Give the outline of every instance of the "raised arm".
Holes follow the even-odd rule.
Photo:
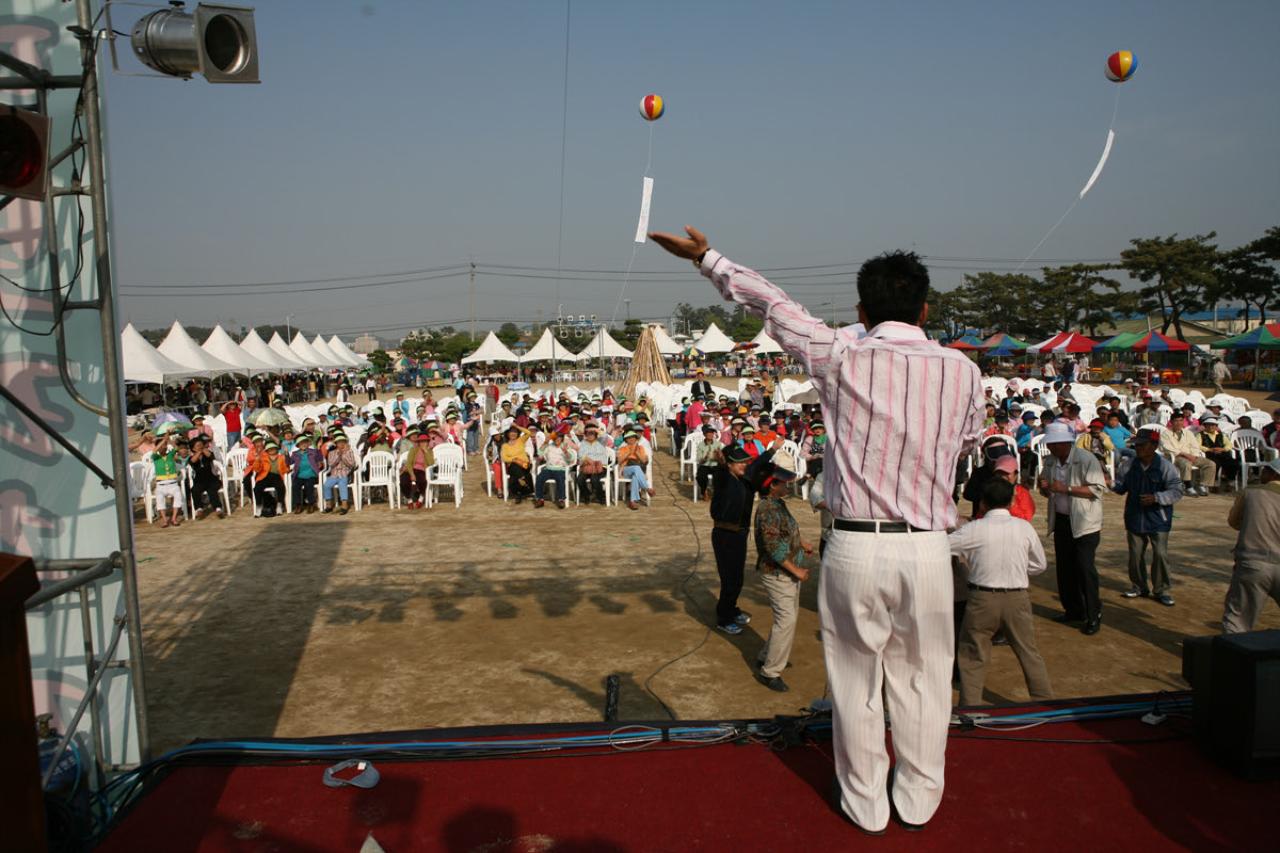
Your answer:
[[[810,375],[824,376],[830,362],[835,331],[813,315],[779,288],[751,269],[735,264],[709,247],[706,236],[691,226],[686,226],[687,237],[658,232],[648,236],[673,255],[693,261],[704,275],[710,278],[725,299],[736,302],[763,319],[765,331],[779,343],[788,354],[800,361]]]

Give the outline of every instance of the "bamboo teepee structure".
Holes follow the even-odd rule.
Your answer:
[[[635,395],[637,386],[640,382],[670,384],[672,380],[659,348],[653,325],[646,325],[639,339],[632,358],[628,373],[618,392],[620,397],[630,399]]]

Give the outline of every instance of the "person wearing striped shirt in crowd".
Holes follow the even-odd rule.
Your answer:
[[[855,327],[832,328],[757,273],[710,249],[702,233],[687,227],[688,238],[659,232],[650,236],[669,253],[691,260],[725,297],[763,319],[765,332],[805,368],[820,396],[833,444],[825,455],[826,502],[835,519],[820,578],[819,599],[825,661],[832,688],[834,747],[841,812],[865,832],[882,833],[890,818],[891,802],[904,826],[918,829],[934,815],[943,794],[945,751],[951,711],[951,674],[954,651],[951,564],[947,532],[958,516],[951,496],[957,459],[977,443],[985,414],[980,373],[968,357],[928,339],[921,327],[927,316],[928,272],[913,253],[893,252],[865,262],[858,274],[859,318],[868,330],[863,337]],[[890,784],[882,694],[887,697],[898,762]]]

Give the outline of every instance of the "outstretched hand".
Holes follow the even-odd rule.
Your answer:
[[[706,236],[693,226],[685,225],[685,231],[690,236],[684,237],[663,232],[651,232],[648,236],[668,252],[678,257],[693,260],[699,257],[707,251],[709,245]]]

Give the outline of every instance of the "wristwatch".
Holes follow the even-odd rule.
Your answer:
[[[695,258],[691,261],[695,267],[695,268],[700,270],[705,256],[709,250],[709,247],[705,250]]]

